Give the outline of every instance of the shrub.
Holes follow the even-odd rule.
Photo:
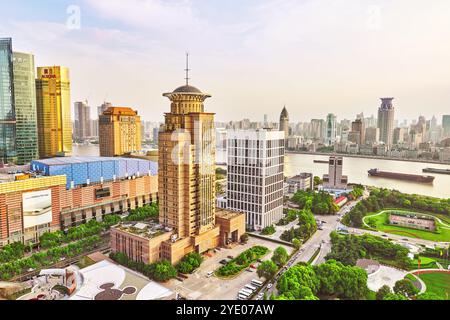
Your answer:
[[[250,264],[256,261],[260,258],[264,256],[269,251],[268,248],[260,246],[256,246],[243,252],[237,257],[228,262],[227,264],[218,269],[217,274],[221,276],[226,277],[234,275],[238,273],[244,269],[250,266]]]
[[[270,226],[269,226],[263,229],[261,233],[263,235],[271,235],[275,233],[276,231],[275,227],[272,225]]]
[[[181,262],[177,265],[177,270],[182,273],[186,274],[191,273],[199,267],[203,261],[203,259],[201,255],[195,252],[192,252],[184,257]]]

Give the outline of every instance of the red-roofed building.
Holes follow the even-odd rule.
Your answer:
[[[345,205],[348,201],[347,197],[343,196],[340,197],[334,200],[334,202],[337,206],[341,207]]]

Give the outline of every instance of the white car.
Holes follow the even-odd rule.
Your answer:
[[[273,286],[272,282],[271,284],[270,282],[267,287],[269,289],[271,289]]]
[[[208,278],[212,277],[212,276],[214,272],[212,271],[211,271],[207,273],[206,276]]]

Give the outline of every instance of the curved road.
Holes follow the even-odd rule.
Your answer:
[[[270,283],[264,285],[260,292],[265,292],[268,298],[272,293],[277,294],[276,284],[280,277],[287,269],[300,262],[308,262],[318,249],[320,247],[320,251],[316,259],[311,263],[314,265],[325,262],[325,257],[331,250],[330,235],[332,231],[335,231],[340,224],[340,217],[353,208],[360,200],[349,203],[340,210],[337,215],[315,216],[316,219],[325,222],[321,225],[323,230],[317,230],[311,238],[303,244],[300,250],[290,258],[285,268],[281,269],[273,278]],[[268,288],[268,284],[272,284],[270,289]],[[369,196],[366,193],[364,197]]]

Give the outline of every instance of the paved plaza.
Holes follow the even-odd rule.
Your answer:
[[[378,291],[383,285],[387,285],[392,289],[397,281],[404,279],[408,272],[393,268],[381,265],[378,271],[368,276],[368,286],[370,290],[374,291]]]
[[[282,245],[270,241],[258,239],[250,237],[248,243],[244,245],[239,245],[231,249],[222,249],[213,256],[206,259],[198,270],[183,282],[174,279],[165,284],[166,287],[180,294],[189,300],[236,300],[238,291],[248,284],[254,279],[258,279],[264,281],[257,276],[256,269],[252,272],[244,271],[235,278],[230,280],[223,280],[214,276],[207,278],[207,272],[215,271],[222,266],[219,262],[229,256],[235,257],[244,251],[254,246],[258,245],[267,247],[271,251],[261,260],[266,260],[271,258],[274,250],[280,246],[284,247],[290,254],[293,250],[292,247]]]

